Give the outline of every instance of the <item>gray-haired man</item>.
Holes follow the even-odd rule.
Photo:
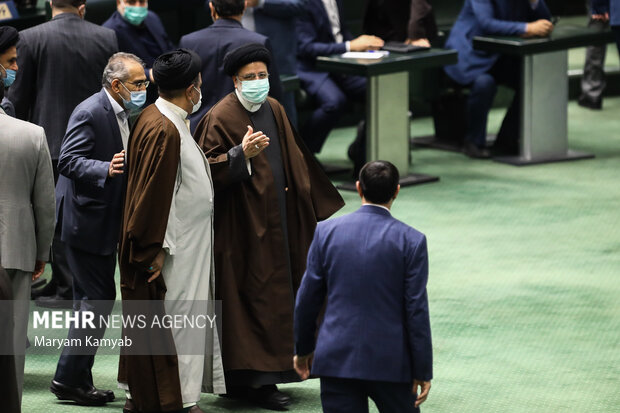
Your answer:
[[[114,277],[116,262],[116,249],[119,238],[122,201],[125,188],[124,159],[129,136],[128,113],[132,110],[137,110],[145,103],[147,83],[142,61],[136,56],[125,53],[117,53],[110,58],[103,75],[103,89],[78,105],[70,117],[66,134],[62,143],[58,162],[59,178],[56,188],[56,232],[62,242],[64,255],[74,276],[73,291],[76,309],[93,311],[99,321],[99,315],[109,315],[116,296]],[[58,363],[56,374],[49,389],[61,400],[72,400],[81,405],[102,405],[114,399],[112,391],[100,391],[94,387],[91,371],[96,350],[88,351],[79,348],[65,347]],[[70,329],[68,339],[79,338],[85,335],[101,338],[105,329],[89,330],[76,330]]]

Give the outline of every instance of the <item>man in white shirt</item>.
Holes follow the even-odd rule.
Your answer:
[[[165,315],[196,314],[196,304],[214,299],[213,244],[213,188],[210,168],[206,158],[190,134],[188,116],[201,107],[201,58],[186,48],[160,55],[153,64],[153,75],[159,90],[160,99],[143,111],[133,128],[128,151],[127,189],[124,207],[120,246],[121,291],[124,303],[131,300],[165,301]],[[189,335],[188,329],[172,329],[159,332],[155,341],[171,343],[172,352],[145,355],[121,354],[119,381],[127,393],[126,412],[154,412],[187,409],[192,413],[203,412],[198,406],[202,390],[218,393],[226,393],[217,330],[208,328],[200,337]],[[137,332],[136,343],[143,338],[143,332]]]
[[[69,119],[68,128],[61,147],[58,166],[60,176],[56,188],[56,232],[62,243],[63,253],[74,277],[73,286],[74,305],[77,310],[92,311],[96,314],[105,316],[110,313],[116,296],[114,277],[123,197],[125,188],[124,167],[124,158],[129,136],[128,113],[131,109],[138,109],[145,103],[147,82],[142,61],[133,54],[117,53],[111,57],[103,72],[103,89],[78,105]],[[101,391],[94,388],[91,370],[96,350],[66,346],[59,360],[56,373],[50,389],[60,400],[72,400],[81,405],[102,405],[115,399],[112,391]],[[105,328],[93,330],[70,329],[68,339],[79,338],[87,334],[96,338],[102,338]]]

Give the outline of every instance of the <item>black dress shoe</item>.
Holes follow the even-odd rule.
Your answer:
[[[250,401],[259,406],[266,409],[278,411],[285,411],[291,402],[291,398],[287,395],[279,391],[275,385],[268,385],[255,389],[250,389],[249,394],[249,401]]]
[[[56,295],[56,283],[55,283],[53,279],[44,286],[40,288],[35,287],[33,283],[31,293],[31,299],[34,299],[45,296],[51,296]]]
[[[35,303],[38,307],[49,308],[73,308],[73,302],[72,298],[64,298],[60,296],[55,295],[53,296],[45,296],[35,299]]]
[[[50,391],[60,400],[71,400],[75,402],[79,405],[88,406],[102,406],[108,402],[109,396],[91,386],[76,387],[65,385],[54,380],[51,381]]]
[[[115,399],[115,395],[113,391],[111,390],[101,390],[94,387],[93,388],[94,390],[106,396],[108,402],[113,402]]]
[[[470,142],[466,142],[463,149],[464,154],[471,158],[478,159],[487,159],[491,157],[491,154],[487,148],[480,148],[474,144]]]
[[[36,291],[39,289],[43,289],[46,284],[47,284],[47,280],[43,278],[40,278],[33,282],[31,286],[32,290]]]
[[[594,100],[590,99],[583,95],[579,97],[578,101],[578,105],[592,110],[601,110],[602,108],[602,100]]]

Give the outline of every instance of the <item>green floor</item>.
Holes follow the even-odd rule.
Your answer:
[[[427,233],[430,257],[429,293],[435,356],[435,379],[424,412],[620,412],[620,98],[606,100],[603,112],[593,112],[569,104],[569,127],[571,148],[595,153],[597,159],[520,168],[487,161],[473,161],[459,154],[425,149],[413,151],[413,171],[439,175],[441,182],[403,189],[393,209],[393,215]],[[56,357],[38,356],[27,359],[24,412],[75,412],[120,411],[124,399],[102,408],[88,409],[58,402],[46,389],[55,369]],[[283,386],[295,399],[291,411],[320,412],[318,381]],[[341,128],[330,139],[320,159],[346,163],[344,152],[354,130]],[[96,386],[115,389],[117,357],[98,357],[94,371]],[[199,405],[207,412],[248,412],[256,410],[243,404],[206,395]],[[430,119],[418,119],[411,125],[417,136],[433,132]],[[348,204],[342,213],[351,212],[359,206],[354,193],[342,193]],[[496,130],[503,111],[493,112],[490,128]]]

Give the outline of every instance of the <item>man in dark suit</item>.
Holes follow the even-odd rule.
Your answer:
[[[114,277],[116,262],[116,252],[120,234],[122,201],[126,184],[123,174],[124,158],[129,136],[128,109],[137,109],[146,101],[146,89],[148,85],[142,61],[133,54],[117,53],[111,57],[103,73],[103,89],[77,106],[69,121],[66,135],[62,143],[58,167],[61,174],[56,188],[57,206],[57,231],[64,246],[63,252],[74,276],[73,289],[76,310],[95,312],[95,321],[110,314],[116,295]],[[81,405],[101,405],[114,399],[112,391],[99,391],[93,386],[92,369],[96,349],[64,347],[50,390],[61,400],[72,400]],[[81,338],[88,334],[96,339],[103,337],[106,328],[91,330],[70,328],[68,339]]]
[[[153,83],[152,66],[156,58],[166,52],[173,50],[175,46],[170,40],[160,19],[156,13],[148,10],[148,0],[117,0],[117,9],[102,26],[114,30],[116,34],[120,51],[131,53],[141,58],[145,64],[145,73],[148,79]],[[156,84],[152,83],[147,90],[147,104],[154,103],[158,96]]]
[[[257,32],[269,38],[273,48],[275,63],[280,73],[284,75],[296,75],[296,51],[297,47],[295,18],[304,11],[303,4],[305,0],[249,0],[242,21],[243,26],[247,29]],[[291,122],[297,127],[297,114],[294,91],[284,93],[281,101]]]
[[[617,46],[620,54],[620,0],[592,0],[591,5],[593,18],[600,20],[608,20],[615,37]]]
[[[427,0],[368,0],[364,16],[363,27],[364,32],[375,35],[386,41],[396,41],[419,46],[430,47],[430,42],[437,34],[437,28],[432,7]]]
[[[2,94],[0,106],[8,116],[15,116],[15,110],[11,101],[5,97],[5,92],[7,88],[11,86],[15,79],[18,68],[17,61],[17,53],[16,46],[19,39],[19,34],[17,30],[10,26],[0,27],[0,87]]]
[[[211,0],[209,4],[212,18],[214,22],[210,27],[183,36],[180,41],[180,47],[193,50],[202,58],[202,107],[190,117],[192,134],[199,122],[212,106],[235,89],[232,79],[225,72],[223,66],[224,57],[228,52],[246,44],[253,43],[261,44],[272,53],[272,49],[268,38],[262,35],[243,28],[241,21],[245,8],[245,0]],[[278,67],[273,63],[268,67],[270,90],[269,95],[279,100],[282,96],[282,86],[280,80]]]
[[[77,105],[100,88],[100,77],[109,57],[118,50],[115,32],[83,20],[86,9],[85,0],[51,0],[53,20],[20,32],[17,48],[18,55],[17,63],[20,68],[15,81],[9,91],[9,98],[15,106],[16,117],[40,125],[45,131],[52,159],[55,180],[58,179],[58,160],[61,142],[66,130],[68,120],[72,112]],[[48,298],[39,302],[44,305],[62,304],[62,299],[71,299],[71,275],[63,257],[54,253],[52,282],[34,296],[42,295]],[[55,239],[53,250],[58,246]]]
[[[312,374],[321,377],[321,397],[324,413],[368,413],[368,396],[374,401],[380,412],[416,412],[430,390],[432,375],[432,347],[427,295],[428,263],[426,239],[422,233],[392,217],[390,208],[399,191],[397,170],[390,162],[376,161],[365,165],[360,172],[357,188],[362,200],[362,207],[354,213],[319,223],[316,229],[308,256],[307,267],[298,292],[295,307],[295,339],[296,345],[295,368],[302,379],[308,379],[312,363]],[[325,302],[324,318],[316,337],[317,319]]]
[[[491,154],[486,148],[486,140],[487,118],[496,93],[498,83],[516,90],[515,96],[502,124],[493,149],[498,154],[517,154],[518,147],[520,107],[519,90],[521,63],[519,59],[483,51],[474,50],[472,41],[475,36],[486,35],[497,35],[531,37],[549,35],[553,29],[553,25],[550,21],[551,16],[544,0],[466,0],[459,16],[444,47],[457,50],[458,54],[458,64],[446,66],[444,70],[450,79],[462,87],[470,87],[467,108],[467,116],[468,124],[466,133],[464,150],[465,154],[473,158],[488,158]]]
[[[366,92],[366,81],[365,77],[334,74],[318,70],[315,66],[317,57],[344,53],[348,51],[364,51],[378,49],[383,46],[384,41],[375,36],[363,35],[354,39],[344,24],[341,0],[309,0],[304,5],[305,11],[298,19],[297,30],[298,52],[298,74],[303,88],[316,102],[316,107],[311,116],[301,129],[301,135],[311,152],[319,153],[329,133],[336,125],[347,105],[352,102],[365,100]],[[361,145],[363,134],[358,133],[357,142]]]

